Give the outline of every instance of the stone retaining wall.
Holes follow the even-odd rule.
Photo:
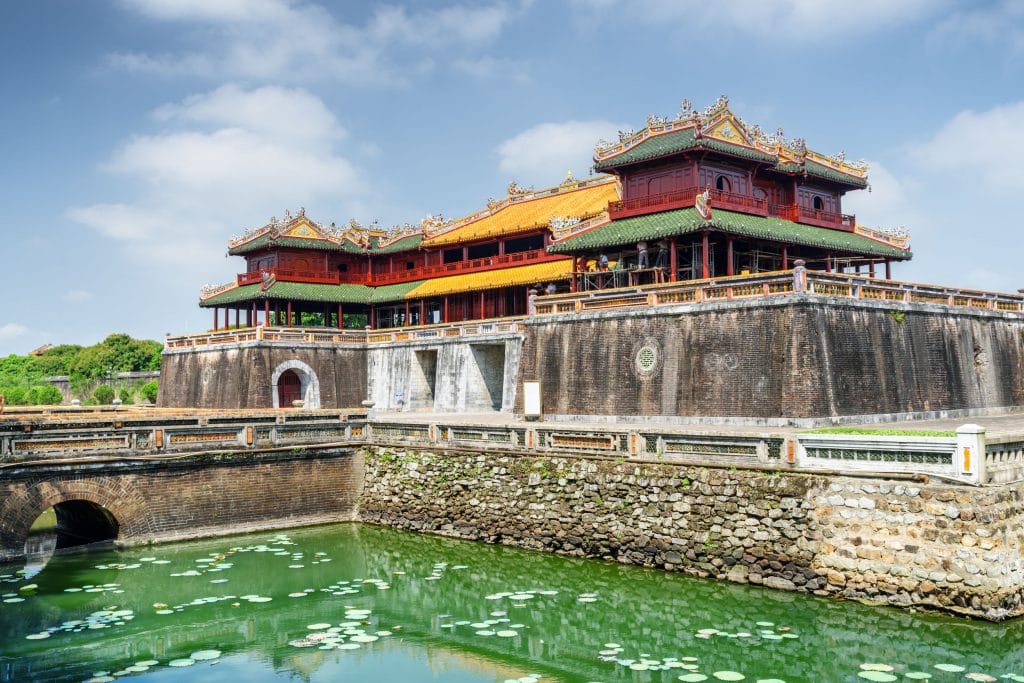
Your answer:
[[[364,521],[399,528],[679,571],[698,576],[902,606],[918,606],[995,620],[1023,614],[1024,573],[1020,537],[1024,485],[984,488],[710,468],[634,461],[391,450],[378,448],[368,450],[359,517]]]

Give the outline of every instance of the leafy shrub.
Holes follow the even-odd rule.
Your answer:
[[[56,405],[62,402],[63,397],[60,391],[55,387],[51,385],[38,385],[28,390],[25,395],[27,405]]]
[[[140,391],[141,396],[151,404],[156,404],[158,393],[158,382],[154,380],[143,385]]]
[[[112,404],[115,394],[114,390],[111,386],[104,384],[98,386],[93,390],[92,397],[95,400],[97,404],[104,405]]]
[[[134,392],[129,388],[123,388],[117,393],[123,405],[130,405],[134,403]]]

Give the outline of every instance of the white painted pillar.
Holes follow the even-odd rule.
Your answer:
[[[954,467],[957,473],[972,483],[977,484],[988,483],[985,469],[986,445],[985,429],[981,426],[976,424],[965,424],[957,429],[957,444]]]

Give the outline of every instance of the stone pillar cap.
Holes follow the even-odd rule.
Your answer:
[[[959,434],[974,434],[985,433],[985,428],[977,424],[970,423],[962,425],[955,430]]]

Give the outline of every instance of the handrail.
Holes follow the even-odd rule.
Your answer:
[[[658,284],[591,290],[584,292],[557,294],[538,297],[534,303],[534,314],[540,316],[622,308],[649,307],[761,297],[802,292],[811,295],[892,302],[933,304],[965,308],[997,310],[1007,312],[1024,312],[1024,295],[981,291],[872,278],[861,275],[806,271],[798,284],[794,271],[775,271],[766,273]],[[618,271],[606,271],[606,276],[611,277]],[[587,275],[600,274],[588,271]]]

